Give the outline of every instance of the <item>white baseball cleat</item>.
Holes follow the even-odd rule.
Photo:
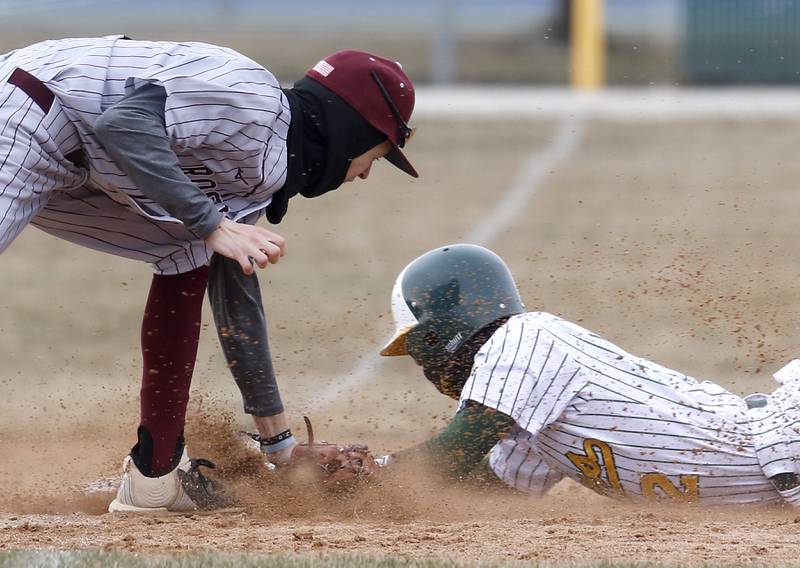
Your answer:
[[[206,459],[190,459],[185,447],[179,463],[174,470],[162,476],[156,477],[147,477],[140,472],[129,454],[123,462],[123,477],[115,499],[110,503],[108,511],[112,513],[140,513],[158,515],[204,511],[209,512],[229,508],[232,502],[230,496],[226,495],[217,482],[204,476],[198,468],[202,466],[214,468],[214,464]]]

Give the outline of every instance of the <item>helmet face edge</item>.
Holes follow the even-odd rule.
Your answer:
[[[489,250],[476,245],[456,244],[439,247],[422,255],[407,265],[396,282],[392,297],[397,332],[395,338],[400,334],[401,326],[395,306],[401,302],[414,320],[410,322],[406,319],[403,326],[403,350],[424,367],[434,367],[442,365],[477,332],[501,318],[524,312],[524,308],[511,273],[501,258]]]
[[[394,356],[407,355],[405,343],[406,335],[410,331],[417,325],[418,321],[410,309],[407,301],[403,293],[403,282],[406,272],[410,265],[407,265],[401,272],[396,279],[391,294],[391,309],[395,327],[395,331],[393,335],[380,351],[380,355],[385,356]]]

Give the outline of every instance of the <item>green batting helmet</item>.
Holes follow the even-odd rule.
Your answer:
[[[501,318],[523,313],[525,309],[513,278],[508,268],[499,256],[485,248],[469,244],[454,244],[434,249],[415,259],[405,267],[396,280],[392,294],[392,308],[396,329],[394,336],[381,351],[381,355],[389,356],[409,354],[424,367],[437,367],[442,365],[478,331]]]

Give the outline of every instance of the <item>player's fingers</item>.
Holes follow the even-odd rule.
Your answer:
[[[281,250],[278,246],[271,242],[266,242],[268,243],[263,244],[260,251],[268,257],[269,261],[274,264],[278,262],[281,256],[283,256]]]
[[[279,248],[281,257],[285,255],[286,243],[285,239],[279,235],[275,234],[275,239],[271,241]]]
[[[245,275],[251,275],[253,272],[253,268],[252,263],[249,256],[242,254],[235,258],[240,265]]]
[[[279,251],[279,256],[283,257],[285,253],[286,243],[285,238],[278,234],[263,228],[264,227],[260,227],[262,234],[262,238],[276,246]]]
[[[251,257],[258,267],[263,269],[267,267],[270,261],[269,257],[260,250],[253,253]]]

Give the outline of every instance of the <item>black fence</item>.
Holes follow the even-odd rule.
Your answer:
[[[686,0],[686,30],[684,58],[684,78],[688,83],[709,84],[800,84],[800,0]]]

